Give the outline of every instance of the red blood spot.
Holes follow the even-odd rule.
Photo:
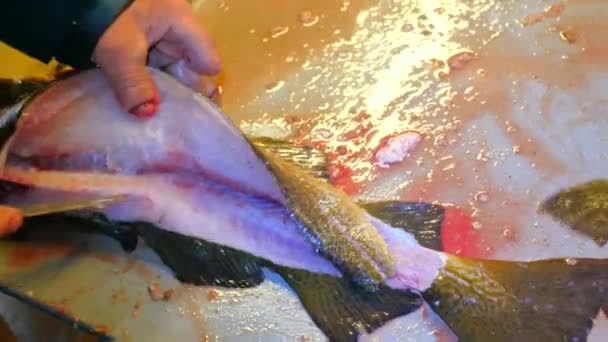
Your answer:
[[[441,236],[443,247],[445,252],[468,257],[479,257],[482,253],[479,247],[479,235],[473,228],[470,216],[459,209],[452,207],[445,207],[444,216],[441,226]]]
[[[330,180],[333,185],[339,188],[349,195],[352,195],[358,192],[359,188],[359,184],[355,183],[352,177],[353,175],[352,170],[346,166],[340,163],[333,163],[329,165],[330,176]]]
[[[347,146],[341,145],[336,148],[336,150],[337,154],[342,155],[346,155],[348,152]]]
[[[373,124],[369,121],[365,120],[358,125],[353,129],[343,134],[344,139],[348,141],[359,140],[357,139],[364,138],[367,133],[373,128]]]

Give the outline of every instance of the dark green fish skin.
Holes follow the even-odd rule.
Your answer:
[[[443,247],[441,239],[441,225],[443,221],[445,209],[441,206],[423,202],[387,201],[358,203],[362,208],[375,217],[394,227],[399,227],[412,234],[420,244],[427,248],[439,251],[443,251]]]
[[[553,195],[541,203],[540,211],[548,214],[563,224],[580,233],[591,238],[600,246],[604,246],[608,240],[608,180],[593,180],[561,191]]]
[[[584,341],[587,337],[600,308],[607,303],[608,279],[608,261],[597,259],[553,259],[530,262],[515,262],[467,259],[450,256],[447,265],[429,289],[423,292],[423,296],[433,309],[450,327],[461,341]]]

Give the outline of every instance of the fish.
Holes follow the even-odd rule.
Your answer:
[[[295,293],[310,316],[330,341],[355,341],[362,333],[371,333],[393,319],[414,312],[427,303],[459,338],[468,341],[505,340],[585,340],[606,298],[608,260],[579,258],[520,261],[484,260],[465,258],[443,252],[438,234],[455,211],[439,205],[393,201],[370,203],[357,202],[334,187],[327,179],[323,158],[302,157],[320,152],[267,138],[245,136],[213,102],[183,86],[163,71],[149,69],[160,90],[162,103],[155,117],[142,122],[121,112],[100,70],[84,71],[47,82],[25,81],[25,91],[19,91],[20,84],[6,80],[0,82],[0,92],[9,89],[0,103],[3,121],[0,132],[3,139],[1,180],[24,187],[24,191],[7,191],[3,197],[5,203],[22,206],[32,202],[99,196],[125,196],[129,199],[104,209],[58,214],[53,217],[102,226],[101,231],[121,240],[121,231],[142,239],[183,282],[231,287],[256,287],[264,281],[263,267],[278,273]],[[95,318],[80,308],[79,321]],[[43,224],[49,215],[26,219]]]
[[[573,230],[590,237],[599,246],[604,246],[608,241],[608,180],[602,179],[596,179],[567,188],[556,193],[550,196],[541,203],[539,210],[542,213],[548,214],[552,217]]]

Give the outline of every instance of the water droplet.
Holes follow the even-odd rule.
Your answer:
[[[482,224],[478,221],[474,221],[476,222],[473,222],[472,227],[473,225],[473,229],[478,230],[480,230],[482,228]]]
[[[466,66],[470,62],[475,58],[475,54],[472,52],[468,51],[464,51],[456,54],[448,58],[447,63],[451,70],[460,70],[466,67]]]
[[[333,135],[331,131],[329,129],[325,128],[321,128],[316,131],[316,135],[323,139],[328,139],[332,137]]]
[[[295,60],[294,59],[292,56],[289,56],[285,58],[285,61],[289,63]]]
[[[576,259],[572,258],[566,258],[565,260],[568,265],[572,266],[576,265],[578,261]]]
[[[513,152],[514,154],[518,154],[521,153],[521,146],[518,145],[513,147]]]
[[[341,12],[347,11],[350,5],[350,1],[346,1],[342,2],[342,7],[341,5],[340,11],[343,11]]]
[[[571,44],[575,44],[578,39],[578,35],[574,30],[570,29],[567,29],[560,31],[559,36],[561,39]]]
[[[402,25],[401,30],[403,32],[411,32],[414,28],[414,26],[413,25],[409,23],[406,23]]]
[[[482,77],[487,75],[487,71],[485,69],[481,68],[477,70],[477,74],[480,76],[482,76]]]
[[[266,92],[271,93],[276,91],[280,89],[284,86],[284,82],[282,81],[278,81],[268,84],[266,87]]]
[[[270,33],[271,37],[272,38],[276,38],[282,35],[283,35],[289,31],[289,28],[286,26],[278,26],[273,28],[272,28]]]
[[[351,52],[341,51],[337,53],[337,56],[338,60],[343,61],[347,60],[351,58]]]
[[[319,17],[312,12],[312,11],[307,9],[299,13],[299,20],[302,25],[307,27],[315,24],[319,21]]]
[[[480,203],[488,203],[489,201],[489,195],[487,191],[478,191],[474,196],[475,201],[479,202]]]

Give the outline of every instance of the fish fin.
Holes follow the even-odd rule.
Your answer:
[[[434,310],[447,324],[461,341],[562,341],[585,340],[601,307],[606,305],[608,282],[608,260],[592,259],[553,259],[529,262],[516,262],[466,259],[448,255],[447,262],[431,286],[422,293],[424,297]]]
[[[248,137],[249,141],[256,146],[262,148],[275,154],[282,159],[306,171],[315,177],[327,181],[330,179],[328,168],[328,163],[326,155],[321,151],[316,149],[294,144],[289,142],[274,139],[266,137]]]
[[[392,289],[383,285],[374,293],[363,291],[356,285],[345,278],[338,278],[333,276],[276,266],[270,267],[281,275],[289,285],[296,293],[311,318],[327,337],[331,341],[356,341],[360,334],[370,333],[379,328],[391,320],[418,310],[423,305],[423,300],[420,294],[411,290],[405,291]]]
[[[559,192],[553,195],[541,203],[540,211],[549,214],[554,218],[572,229],[592,238],[599,246],[604,246],[608,240],[608,180],[594,180],[567,189]]]
[[[412,234],[421,245],[427,248],[439,251],[443,251],[443,247],[441,237],[441,230],[444,219],[444,214],[445,210],[442,206],[424,202],[388,201],[382,201],[378,202],[371,202],[359,203],[359,205],[371,215],[378,219],[395,228],[400,228]]]
[[[136,249],[138,242],[137,232],[130,225],[112,221],[107,219],[105,215],[98,213],[87,211],[72,211],[44,216],[39,217],[44,220],[51,216],[55,216],[64,221],[71,227],[75,227],[84,232],[104,235],[114,239],[120,243],[122,248],[126,252],[132,252]]]
[[[203,285],[244,288],[257,286],[263,282],[264,276],[257,258],[247,253],[227,247],[222,246],[202,240],[163,230],[147,223],[139,223],[134,226],[147,245],[160,257],[164,264],[172,270],[179,281],[196,285]]]
[[[39,92],[46,88],[50,82],[49,80],[41,77],[29,77],[29,78],[18,80],[4,78],[0,78],[0,109],[2,108],[9,107],[19,102],[25,98],[31,95]]]
[[[27,235],[27,231],[33,229],[44,229],[50,225],[60,226],[70,230],[85,233],[103,235],[112,238],[117,241],[125,252],[131,252],[136,249],[138,241],[138,237],[135,231],[130,226],[107,220],[103,215],[95,213],[75,211],[54,214],[50,214],[24,218],[22,227],[15,233],[10,236],[20,238],[23,234]]]

